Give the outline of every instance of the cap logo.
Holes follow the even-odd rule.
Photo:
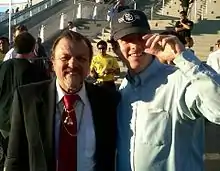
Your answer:
[[[135,21],[136,19],[141,18],[137,15],[133,15],[132,13],[125,13],[122,17],[118,19],[119,24],[120,23],[124,22],[125,23],[131,23]]]

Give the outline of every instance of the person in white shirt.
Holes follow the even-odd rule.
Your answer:
[[[72,31],[77,32],[77,28],[73,22],[71,21],[69,21],[68,24],[68,29]]]
[[[17,36],[22,33],[28,31],[27,27],[24,25],[20,25],[16,27],[15,28],[13,34],[13,42]],[[3,60],[4,61],[14,58],[17,56],[17,52],[15,51],[14,47],[10,49],[6,54]]]
[[[209,54],[208,58],[207,59],[207,64],[213,68],[216,72],[220,74],[220,39],[218,40],[217,41],[215,45],[217,50]]]

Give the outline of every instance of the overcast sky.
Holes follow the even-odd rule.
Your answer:
[[[4,12],[7,8],[8,9],[7,3],[8,5],[9,1],[10,0],[0,0],[0,12]],[[27,0],[12,0],[13,3],[18,3],[27,2]],[[4,4],[4,5],[3,6],[3,4]]]

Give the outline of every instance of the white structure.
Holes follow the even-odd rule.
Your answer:
[[[82,17],[82,4],[80,3],[78,3],[77,14],[76,18],[77,17],[79,19],[83,18]]]
[[[95,20],[96,20],[97,12],[97,6],[95,6],[93,12],[93,14],[92,19]]]
[[[43,25],[41,25],[39,37],[41,38],[43,44],[44,42],[44,36],[45,38],[44,34],[45,30],[45,26]]]
[[[61,13],[60,18],[60,28],[59,26],[60,30],[63,30],[64,28],[64,22],[65,24],[64,19],[64,13]]]

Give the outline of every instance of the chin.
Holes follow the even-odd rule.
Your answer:
[[[83,84],[78,83],[80,84],[66,84],[68,94],[69,93],[75,93],[79,91],[81,89],[82,85]]]
[[[134,65],[134,64],[130,66],[131,70],[132,70],[136,73],[138,73],[142,71],[143,70],[143,66],[139,64]]]

